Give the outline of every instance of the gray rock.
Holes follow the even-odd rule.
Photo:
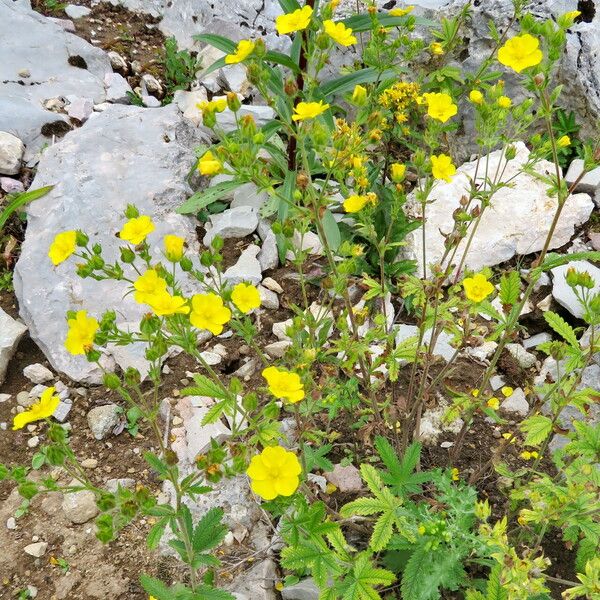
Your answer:
[[[5,131],[0,131],[0,173],[7,175],[14,175],[19,173],[21,167],[21,163],[25,149],[23,142],[17,137]]]
[[[279,284],[279,283],[270,277],[265,277],[262,282],[262,285],[268,289],[278,294],[279,294],[283,293],[283,289]]]
[[[44,100],[71,94],[91,99],[96,103],[104,102],[106,98],[104,76],[112,71],[109,60],[105,52],[93,46],[81,38],[65,31],[63,27],[31,9],[26,4],[2,0],[0,4],[0,37],[3,49],[0,65],[0,80],[2,84],[0,95],[0,131],[7,131],[17,136],[26,145],[25,160],[34,159],[41,147],[52,141],[52,134],[42,135],[41,130],[44,125],[61,121],[68,121],[68,117],[43,109]],[[27,85],[22,85],[22,80],[18,73],[28,71]]]
[[[237,113],[238,120],[243,117],[249,115],[253,117],[258,128],[260,128],[274,118],[275,114],[272,108],[265,106],[242,105],[240,109]],[[223,112],[217,113],[216,118],[218,125],[226,132],[237,130],[237,124],[235,114],[227,108]]]
[[[88,424],[94,436],[97,440],[101,440],[108,436],[111,431],[116,427],[120,420],[120,416],[121,410],[119,406],[113,403],[96,407],[90,410],[87,415]]]
[[[353,465],[342,466],[341,464],[335,464],[333,471],[323,473],[324,477],[331,483],[337,487],[340,492],[357,492],[362,489],[363,485],[359,470]]]
[[[223,279],[232,285],[243,282],[247,282],[256,285],[262,281],[262,272],[260,264],[256,257],[261,249],[257,245],[251,244],[241,254],[237,262],[226,270],[223,275]]]
[[[41,542],[36,542],[28,545],[24,548],[24,552],[29,555],[36,558],[41,558],[45,554],[48,547],[48,542],[39,541]]]
[[[258,288],[261,300],[261,306],[267,309],[274,310],[279,309],[279,299],[276,293],[268,289],[261,285],[259,285]]]
[[[112,493],[116,493],[119,487],[126,489],[133,489],[136,483],[135,479],[129,478],[118,478],[116,479],[110,479],[106,481],[105,486],[106,490]]]
[[[269,229],[269,231],[264,239],[259,253],[257,257],[261,267],[262,271],[264,271],[276,268],[279,264],[279,257],[276,237],[272,230]]]
[[[320,591],[312,577],[308,577],[307,579],[301,579],[299,582],[289,586],[286,585],[281,591],[281,597],[285,600],[319,600]]]
[[[47,17],[48,20],[62,28],[65,32],[74,33],[76,32],[76,28],[72,20],[53,17]]]
[[[27,330],[26,326],[20,322],[15,320],[6,313],[0,307],[0,384],[4,382],[5,377],[9,362],[13,355],[23,335]]]
[[[270,558],[266,558],[259,561],[250,569],[237,576],[230,586],[231,591],[235,592],[256,600],[276,600],[275,584],[278,579],[277,570],[274,560]]]
[[[565,265],[562,265],[551,270],[553,281],[552,295],[557,302],[575,316],[579,318],[583,316],[583,309],[573,290],[566,282],[566,275],[569,268],[574,268],[576,271],[589,273],[595,283],[595,287],[590,291],[590,295],[598,294],[600,291],[600,269],[586,261],[573,261]]]
[[[203,239],[204,245],[208,247],[217,235],[224,239],[235,238],[242,238],[254,232],[258,225],[258,218],[256,210],[248,206],[241,206],[228,209],[221,213],[210,216],[210,222],[206,228],[206,234]]]
[[[0,177],[0,187],[4,192],[9,193],[20,193],[24,191],[24,187],[22,182],[18,180],[8,177]]]
[[[162,86],[158,80],[153,75],[149,74],[144,74],[141,79],[142,90],[145,86],[146,91],[150,94],[162,94],[163,90]]]
[[[43,365],[39,363],[35,363],[27,366],[23,369],[23,375],[33,383],[36,384],[42,384],[52,380],[54,377],[53,373],[47,368]]]
[[[24,408],[28,408],[35,403],[36,399],[35,397],[30,396],[29,392],[25,391],[20,391],[16,396],[16,400],[18,405]]]
[[[581,179],[577,185],[576,190],[594,195],[600,186],[600,166],[591,171],[587,172]],[[566,183],[570,186],[574,184],[577,179],[581,176],[584,168],[584,163],[583,159],[574,159],[571,163],[565,176]]]
[[[552,340],[551,334],[544,332],[535,335],[528,338],[523,341],[523,346],[526,350],[532,348],[534,348],[543,343],[548,342]]]
[[[109,51],[107,54],[113,69],[122,73],[126,73],[128,70],[128,66],[127,62],[118,52],[114,51]]]
[[[67,98],[70,102],[66,107],[67,114],[71,117],[83,123],[90,117],[93,112],[94,108],[93,100],[71,95]]]
[[[118,73],[107,73],[104,78],[104,83],[106,87],[106,101],[114,103],[128,104],[130,101],[128,94],[133,93],[131,87],[125,78]]]
[[[39,202],[28,206],[28,226],[20,258],[15,269],[14,283],[22,318],[30,327],[32,337],[48,358],[53,368],[80,382],[101,383],[102,371],[82,356],[71,356],[63,346],[67,328],[65,311],[85,309],[97,319],[106,311],[118,308],[120,323],[138,323],[147,309],[127,294],[128,286],[126,282],[84,280],[76,275],[73,260],[68,260],[54,269],[47,255],[49,246],[57,232],[72,229],[83,229],[90,237],[90,242],[102,244],[104,258],[110,263],[119,256],[117,234],[125,220],[124,213],[127,203],[134,201],[141,213],[152,216],[156,229],[148,238],[153,256],[161,256],[163,235],[173,232],[185,237],[192,257],[198,256],[198,246],[193,219],[176,214],[175,209],[192,193],[184,179],[194,160],[193,148],[198,139],[191,126],[182,121],[175,105],[149,111],[142,108],[116,105],[90,119],[85,126],[70,133],[61,142],[44,151],[32,188],[55,183],[55,188]],[[113,350],[118,358],[113,358],[110,347],[102,360],[109,369],[116,362],[124,369],[143,360],[143,349],[139,344]],[[181,285],[188,294],[200,290],[199,283],[178,271]]]
[[[99,511],[95,499],[95,494],[89,490],[80,490],[75,492],[65,493],[63,497],[62,508],[65,515],[72,523],[79,524],[85,523],[95,517]],[[77,480],[72,480],[70,486],[75,487],[80,485]]]
[[[438,335],[435,346],[432,350],[433,355],[441,356],[447,363],[456,351],[451,345],[452,336],[443,331]],[[402,324],[398,326],[396,336],[396,344],[398,345],[409,338],[416,337],[418,338],[418,327],[412,325]],[[427,346],[431,340],[432,334],[432,330],[430,329],[425,332],[423,339],[423,343]]]
[[[492,266],[508,260],[516,254],[529,254],[542,249],[557,207],[557,198],[548,196],[546,184],[530,175],[520,173],[529,156],[529,151],[521,141],[515,144],[516,152],[514,159],[506,163],[500,150],[489,154],[489,172],[496,172],[500,165],[506,165],[503,176],[504,181],[511,180],[511,185],[502,188],[494,194],[491,204],[483,214],[465,260],[465,267],[477,271],[486,266]],[[428,265],[439,262],[444,253],[445,234],[451,232],[454,222],[452,214],[460,205],[461,196],[468,194],[477,166],[477,160],[461,165],[450,183],[437,181],[428,200],[425,229],[425,241]],[[569,242],[576,227],[587,221],[595,204],[587,194],[573,194],[566,202],[560,219],[551,241],[550,248],[557,248]],[[422,256],[422,232],[420,228],[409,234],[406,255],[418,261],[418,273],[423,273]],[[407,208],[413,216],[419,216],[421,210],[412,195]],[[549,161],[543,161],[535,168],[542,174],[554,167]],[[464,239],[459,246],[457,255],[462,256],[466,243]]]
[[[265,192],[260,192],[255,184],[251,183],[246,183],[236,188],[233,192],[233,199],[230,205],[230,208],[235,208],[241,206],[247,206],[253,208],[258,213],[267,200],[269,195]]]
[[[149,108],[157,108],[161,106],[161,102],[155,97],[151,95],[144,94],[141,96],[144,106],[145,106]]]
[[[516,388],[510,396],[502,401],[500,408],[503,410],[523,417],[527,415],[529,411],[529,405],[524,392],[521,388]]]
[[[85,6],[69,4],[64,9],[64,11],[70,19],[77,19],[81,18],[90,14],[91,9]]]
[[[279,358],[283,357],[286,351],[291,345],[291,341],[287,340],[282,340],[266,345],[264,348],[265,352],[272,358]]]
[[[536,356],[531,353],[526,351],[522,345],[515,343],[506,344],[506,349],[517,362],[521,368],[528,369],[534,366],[536,362]]]
[[[55,420],[62,423],[66,421],[72,407],[72,402],[65,402],[61,401],[58,405],[55,411],[52,415]]]

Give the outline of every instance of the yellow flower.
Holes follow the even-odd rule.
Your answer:
[[[509,432],[506,432],[502,434],[502,436],[503,438],[508,441],[509,439],[511,444],[515,444],[517,440],[516,439],[513,434]]]
[[[200,159],[198,163],[198,170],[202,175],[209,176],[217,174],[221,172],[223,166],[220,160],[214,156],[211,151],[207,151]]]
[[[192,306],[192,311],[190,315],[190,322],[199,329],[205,329],[218,336],[223,330],[223,326],[231,319],[231,310],[224,306],[222,298],[214,293],[207,293],[194,295],[191,300]]]
[[[357,40],[356,36],[352,35],[352,29],[345,26],[343,22],[336,23],[331,20],[326,20],[323,22],[325,33],[329,36],[337,43],[343,46],[349,46],[355,44]]]
[[[227,102],[226,98],[215,99],[217,100],[207,101],[203,101],[197,104],[197,106],[201,112],[205,113],[218,112],[222,112],[227,106]]]
[[[513,394],[514,391],[512,387],[508,386],[503,386],[501,389],[501,394],[502,392],[503,396],[508,398],[509,397]]]
[[[254,41],[246,40],[241,40],[237,45],[235,52],[231,54],[225,55],[225,64],[232,64],[239,63],[243,61],[254,51],[255,45]]]
[[[76,313],[76,317],[68,320],[68,330],[65,342],[65,347],[71,354],[75,355],[84,354],[93,347],[94,339],[96,333],[99,328],[99,323],[95,318],[87,316],[87,310],[81,310]]]
[[[419,525],[418,529],[418,533],[421,535],[425,535],[426,531],[426,529],[423,525]]]
[[[452,161],[451,157],[444,154],[431,156],[432,172],[433,176],[437,179],[445,180],[447,183],[451,182],[453,176],[456,172],[456,168]]]
[[[39,400],[27,410],[16,415],[13,420],[13,430],[17,430],[22,428],[26,425],[33,422],[47,418],[53,415],[60,401],[58,396],[54,395],[55,387],[48,387],[42,394]]]
[[[56,235],[49,249],[48,255],[52,261],[53,265],[57,266],[72,255],[76,247],[76,231],[66,231]]]
[[[493,292],[494,287],[483,274],[479,273],[471,277],[465,278],[463,282],[466,298],[476,303],[482,302],[486,298]]]
[[[390,165],[391,174],[391,178],[393,182],[399,183],[404,179],[406,170],[406,165],[399,163],[394,163]]]
[[[167,284],[165,280],[158,276],[157,272],[153,269],[148,269],[145,273],[138,278],[134,283],[134,299],[139,303],[148,303],[149,298],[161,292],[166,292]]]
[[[500,404],[498,399],[494,397],[491,397],[487,402],[487,406],[497,411],[500,405]]]
[[[451,471],[451,479],[454,481],[458,481],[459,479],[459,474],[460,472],[458,468],[452,468]]]
[[[525,34],[508,39],[498,52],[498,59],[500,63],[515,70],[518,74],[525,69],[539,64],[542,60],[543,56],[542,52],[539,48],[539,40],[535,37],[529,34]]]
[[[396,8],[392,9],[389,11],[389,15],[396,17],[400,17],[404,16],[408,14],[414,10],[414,6],[407,6],[409,7],[401,8]]]
[[[438,42],[432,42],[429,47],[431,52],[435,55],[439,56],[444,54],[444,50],[442,44]]]
[[[423,96],[427,104],[428,108],[427,114],[431,117],[444,123],[449,120],[452,116],[456,115],[458,111],[457,105],[453,103],[451,96],[445,93],[425,93]]]
[[[472,103],[477,104],[482,104],[484,100],[484,97],[481,91],[477,90],[472,90],[469,95],[469,98]]]
[[[574,10],[576,11],[572,11],[565,13],[562,15],[566,20],[571,22],[581,15],[581,12],[578,10]]]
[[[351,213],[358,212],[363,209],[365,205],[369,202],[369,198],[365,195],[351,195],[343,202],[343,206],[346,212]]]
[[[304,386],[298,374],[279,369],[276,367],[272,366],[264,369],[262,372],[263,377],[267,380],[269,391],[277,398],[286,400],[291,403],[295,403],[301,400],[305,397]]]
[[[243,313],[248,313],[254,309],[259,307],[261,303],[259,291],[256,287],[250,284],[240,283],[233,288],[231,299],[235,306]]]
[[[497,103],[500,108],[505,109],[509,109],[512,105],[512,100],[508,97],[503,95],[498,98]]]
[[[310,119],[314,118],[326,111],[329,107],[329,104],[321,102],[300,102],[295,106],[292,118],[295,121]]]
[[[184,238],[174,235],[165,235],[164,241],[165,255],[169,261],[176,262],[180,261],[183,256],[184,248]]]
[[[568,135],[564,135],[558,139],[557,142],[558,147],[563,148],[567,147],[571,144],[571,140],[569,136]]]
[[[282,35],[306,29],[310,22],[313,11],[312,7],[308,6],[304,6],[304,8],[298,9],[291,13],[278,16],[276,19],[276,29],[278,33]]]
[[[479,397],[480,392],[479,389],[472,389],[471,391],[471,395],[476,398]]]
[[[150,217],[146,215],[140,215],[142,216],[132,218],[127,221],[119,233],[120,238],[135,245],[142,243],[146,238],[155,228],[155,226]]]
[[[535,451],[524,451],[522,452],[521,452],[520,456],[525,460],[537,459],[540,455]]]
[[[367,92],[366,88],[361,85],[357,84],[354,88],[352,96],[352,101],[355,105],[360,106],[366,104],[367,100]]]
[[[164,316],[176,314],[188,314],[190,310],[186,303],[186,299],[180,296],[174,296],[165,291],[159,291],[153,295],[149,295],[145,301],[152,309],[155,314],[159,316]]]
[[[251,481],[251,488],[253,492],[265,500],[272,500],[279,496],[291,496],[297,489],[299,485],[299,476],[301,472],[301,465],[296,455],[280,446],[266,447],[260,454],[253,457],[246,472]]]

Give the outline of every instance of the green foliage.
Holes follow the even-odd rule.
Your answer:
[[[9,218],[20,209],[27,204],[42,197],[52,190],[54,186],[45,186],[45,187],[17,194],[9,194],[7,197],[7,204],[0,213],[0,232],[1,232]]]
[[[177,42],[175,37],[170,37],[165,40],[165,54],[164,61],[166,94],[162,104],[166,104],[171,102],[175,91],[180,90],[188,90],[192,82],[195,80],[196,74],[200,66],[196,58],[188,50],[178,50]]]

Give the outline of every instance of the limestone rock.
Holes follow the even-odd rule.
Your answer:
[[[511,395],[502,401],[500,408],[505,411],[524,417],[529,413],[529,405],[524,392],[521,388],[516,388]]]
[[[91,9],[85,6],[76,5],[72,4],[68,4],[64,10],[68,17],[72,19],[77,19],[81,18],[90,14]]]
[[[520,367],[524,369],[528,369],[534,366],[536,362],[536,356],[531,353],[527,352],[523,346],[519,344],[514,343],[510,343],[506,345],[506,349],[512,356],[516,360]]]
[[[25,148],[23,142],[17,137],[5,131],[0,131],[0,173],[7,175],[14,175],[19,173]]]
[[[27,545],[24,549],[25,553],[36,558],[40,558],[44,555],[46,551],[48,546],[48,542],[39,541],[41,542],[37,542]]]
[[[565,265],[558,266],[551,271],[553,282],[552,294],[555,300],[572,314],[580,319],[583,315],[583,308],[576,296],[573,290],[566,282],[566,274],[569,268],[574,268],[576,271],[589,273],[595,283],[595,287],[589,291],[590,297],[600,292],[600,269],[586,261],[573,261]]]
[[[251,244],[241,254],[237,262],[226,270],[223,275],[223,279],[233,285],[242,282],[247,282],[256,285],[262,281],[262,271],[261,266],[256,257],[260,251],[259,246]]]
[[[64,494],[62,508],[65,515],[72,523],[79,524],[85,523],[95,517],[99,511],[96,505],[94,492],[88,490],[82,490]],[[77,480],[73,480],[70,485],[74,487],[80,485]]]
[[[111,262],[119,256],[119,240],[115,237],[125,220],[124,211],[128,203],[135,203],[142,214],[152,216],[156,229],[148,238],[153,256],[162,254],[162,237],[169,232],[185,237],[192,258],[199,254],[194,219],[175,214],[175,209],[192,193],[184,179],[194,160],[193,147],[198,138],[192,127],[182,120],[175,105],[150,111],[137,107],[115,105],[101,113],[95,113],[83,127],[70,133],[60,142],[44,151],[32,189],[55,183],[54,189],[39,202],[28,206],[28,226],[20,258],[15,268],[14,283],[22,318],[29,325],[32,337],[45,354],[53,367],[76,381],[100,384],[102,371],[81,356],[72,356],[63,348],[67,328],[65,311],[85,309],[98,319],[104,311],[118,308],[120,323],[138,323],[146,309],[127,294],[127,282],[99,281],[77,277],[73,261],[68,260],[54,268],[47,256],[48,248],[57,232],[79,228],[89,235],[91,244],[101,243],[105,260]],[[143,347],[133,345],[113,350],[119,357],[113,358],[111,348],[103,358],[108,369],[116,362],[124,369],[143,360]],[[179,271],[178,278],[186,294],[200,290],[198,282]]]
[[[255,209],[249,206],[239,206],[239,207],[227,209],[221,213],[210,216],[210,222],[206,228],[207,232],[203,239],[204,245],[208,247],[217,235],[224,239],[235,238],[242,238],[254,232],[258,225],[258,217]]]
[[[26,366],[23,370],[23,375],[33,383],[36,384],[42,384],[52,380],[54,376],[52,372],[42,364],[37,363]]]
[[[264,239],[259,253],[257,257],[261,267],[262,271],[264,271],[276,268],[279,264],[279,257],[276,237],[272,230],[269,229],[269,231]]]
[[[244,572],[237,576],[231,587],[232,591],[257,600],[276,600],[275,584],[278,578],[276,565],[272,558],[267,558],[259,561],[247,571]]]
[[[87,417],[88,424],[94,436],[97,440],[102,440],[119,424],[121,410],[119,406],[111,403],[93,408],[88,412]]]
[[[15,352],[21,338],[27,329],[25,325],[20,322],[15,320],[6,313],[0,307],[0,385],[4,380],[9,362]]]
[[[301,579],[297,584],[284,587],[280,592],[283,600],[318,600],[320,595],[319,589],[312,578]]]
[[[576,191],[584,192],[593,195],[600,187],[600,166],[584,174],[576,187]],[[573,185],[583,172],[584,164],[583,159],[574,159],[571,163],[565,176],[565,181],[569,186]]]
[[[511,184],[495,193],[490,206],[485,210],[466,257],[465,266],[475,271],[507,261],[516,254],[527,254],[542,250],[557,204],[556,198],[548,197],[546,184],[526,174],[517,174],[528,158],[530,151],[520,142],[515,145],[517,152],[514,159],[506,163],[501,150],[489,154],[489,172],[495,172],[500,163],[506,166],[503,177],[504,182],[511,178]],[[444,240],[442,233],[449,233],[453,226],[452,214],[459,206],[460,198],[470,190],[470,179],[475,175],[476,161],[462,164],[450,183],[436,181],[426,211],[425,238],[428,265],[438,262],[444,254]],[[576,227],[587,221],[595,204],[587,194],[574,194],[567,199],[557,227],[551,241],[550,249],[560,247],[569,241]],[[422,255],[422,233],[420,228],[409,234],[409,257],[417,261],[419,274],[423,272]],[[537,168],[542,173],[554,167],[547,161],[542,161]],[[420,210],[414,200],[409,205],[410,212],[417,217]],[[462,255],[467,240],[463,240],[459,246],[458,257]],[[479,174],[476,181],[481,182]]]

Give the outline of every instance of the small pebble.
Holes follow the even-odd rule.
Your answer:
[[[34,448],[38,446],[40,441],[38,436],[32,436],[27,442],[28,447],[30,448]]]

